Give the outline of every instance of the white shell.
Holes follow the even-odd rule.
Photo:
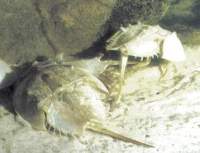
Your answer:
[[[118,51],[124,48],[129,56],[142,57],[140,58],[149,57],[153,57],[156,55],[160,54],[161,50],[160,45],[167,36],[167,35],[171,35],[171,32],[162,28],[158,25],[157,26],[153,26],[142,24],[141,23],[136,25],[131,25],[126,28],[123,28],[127,30],[123,30],[119,31],[110,38],[107,42],[108,43],[106,47],[107,50],[114,50]]]
[[[155,26],[147,25],[139,23],[140,24],[134,25],[130,25],[126,28],[121,28],[121,30],[117,32],[107,41],[107,43],[106,50],[121,51],[125,49],[125,50],[129,56],[133,56],[142,58],[147,57],[153,57],[159,55],[161,55],[160,59],[161,58],[174,62],[182,61],[186,58],[182,44],[175,32],[171,32],[165,29],[164,29],[158,25]]]
[[[3,87],[3,82],[7,74],[8,74],[12,71],[9,65],[0,59],[0,88],[1,90],[4,86]]]
[[[147,26],[149,27],[145,29],[136,36],[136,38],[132,39],[127,43],[123,45],[127,48],[128,54],[129,55],[143,58],[144,57],[153,57],[154,55],[158,55],[160,52],[160,44],[165,37],[170,34],[170,32],[164,29],[159,26]]]
[[[147,57],[153,57],[153,56],[158,54],[160,49],[159,46],[159,44],[157,42],[150,40],[143,41],[137,40],[134,42],[132,42],[125,44],[126,49],[127,47],[128,54],[129,56],[142,57],[140,58]]]
[[[177,36],[175,32],[171,33],[173,34],[167,36],[164,41],[163,44],[162,56],[161,58],[174,62],[184,61],[186,58],[184,51],[183,45],[182,44],[180,40]]]

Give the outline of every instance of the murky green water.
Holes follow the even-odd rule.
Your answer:
[[[170,4],[171,4],[165,16],[160,22],[165,28],[178,32],[180,36],[181,34],[182,40],[183,42],[191,45],[198,44],[200,41],[200,10],[199,12],[200,6],[200,1],[198,0],[170,0]]]

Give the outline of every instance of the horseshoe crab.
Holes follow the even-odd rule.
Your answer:
[[[121,97],[122,91],[122,85],[123,85],[126,66],[127,64],[128,56],[132,56],[140,58],[142,61],[145,57],[147,60],[147,63],[144,65],[148,65],[151,61],[147,59],[150,59],[156,57],[172,62],[177,62],[185,60],[185,55],[183,47],[181,42],[177,36],[176,32],[171,32],[162,28],[158,25],[154,26],[147,25],[140,23],[139,23],[135,25],[129,25],[127,28],[121,27],[121,29],[117,32],[109,39],[108,38],[107,43],[106,50],[111,51],[120,51],[121,55],[121,61],[120,84],[119,95],[116,101],[119,102]],[[161,67],[160,70],[162,70],[163,69]],[[163,73],[162,71],[160,72]]]
[[[13,103],[16,113],[24,119],[29,122],[34,129],[41,130],[53,131],[60,134],[65,135],[69,134],[73,136],[80,136],[84,130],[89,130],[104,134],[123,141],[145,146],[146,147],[153,147],[151,145],[132,139],[112,130],[106,126],[107,108],[105,101],[108,95],[108,91],[104,84],[96,77],[84,69],[64,64],[47,63],[43,64],[38,63],[32,66],[31,69],[24,79],[18,84],[14,93],[13,99]]]

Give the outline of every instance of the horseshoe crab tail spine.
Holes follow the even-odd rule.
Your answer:
[[[112,130],[111,130],[108,128],[102,125],[103,124],[97,121],[92,121],[94,120],[90,121],[88,124],[87,122],[86,129],[100,134],[101,134],[109,136],[115,139],[121,140],[122,141],[127,142],[138,145],[141,145],[145,147],[154,147],[153,145],[142,142],[128,137],[121,134]]]

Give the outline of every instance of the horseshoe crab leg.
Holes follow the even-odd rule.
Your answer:
[[[118,104],[120,102],[123,92],[123,87],[125,80],[125,74],[126,68],[128,61],[128,54],[126,52],[128,51],[121,50],[121,56],[120,71],[120,84],[118,93],[117,97],[115,101]],[[151,62],[151,59],[149,58],[147,58],[144,62],[138,63],[134,65],[134,69],[136,69],[148,66]]]
[[[159,65],[160,76],[159,81],[162,81],[166,75],[168,71],[167,66],[167,64],[170,62],[163,60],[163,63]],[[176,69],[175,65],[171,65],[175,68]]]
[[[121,52],[121,56],[120,71],[120,84],[118,94],[116,100],[115,100],[117,104],[119,103],[123,92],[123,87],[125,79],[125,72],[127,64],[128,59],[128,55],[126,55],[122,53]]]

